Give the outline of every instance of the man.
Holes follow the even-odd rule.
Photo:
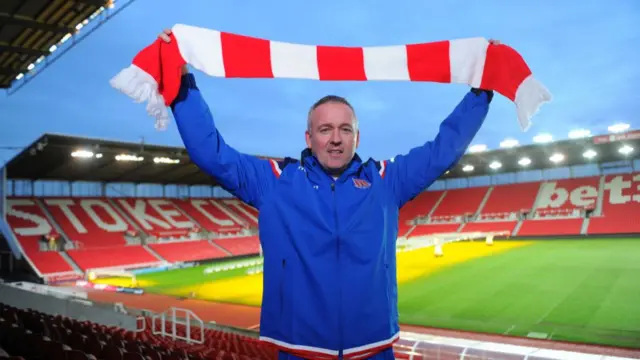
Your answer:
[[[392,345],[399,333],[397,302],[396,259],[395,253],[399,209],[431,184],[459,160],[484,121],[493,93],[477,89],[470,91],[442,123],[436,139],[390,160],[362,160],[356,153],[360,136],[356,113],[344,97],[328,96],[315,103],[309,111],[305,136],[307,146],[300,159],[287,158],[279,162],[259,158],[240,153],[226,143],[216,128],[210,111],[195,83],[195,79],[184,68],[180,94],[171,106],[181,136],[193,162],[217,180],[224,188],[243,201],[259,209],[259,231],[264,257],[264,280],[260,328],[262,340],[278,346],[281,359],[311,358],[316,359],[394,359]],[[159,37],[170,42],[166,32]]]

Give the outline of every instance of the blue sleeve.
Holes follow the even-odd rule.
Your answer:
[[[182,77],[181,86],[177,97],[171,105],[177,127],[191,160],[203,171],[214,178],[223,188],[247,204],[259,208],[262,198],[280,175],[272,161],[240,153],[226,143],[216,128],[212,114],[196,85],[193,74],[187,74]]]
[[[461,158],[482,125],[487,114],[492,95],[483,91],[478,94],[470,91],[455,108],[451,114],[441,123],[438,133],[434,140],[427,142],[423,145],[412,149],[406,154],[397,156],[387,161],[383,161],[381,165],[381,171],[395,198],[399,207],[401,207],[427,188],[434,182],[446,171],[456,164]]]

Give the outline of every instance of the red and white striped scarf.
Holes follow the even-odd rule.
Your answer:
[[[534,78],[530,69],[519,53],[509,46],[490,44],[485,38],[470,38],[392,46],[355,47],[306,45],[274,41],[179,24],[172,27],[171,42],[167,43],[159,39],[145,48],[135,56],[131,65],[121,71],[110,81],[111,85],[138,102],[147,102],[147,112],[156,119],[156,128],[165,129],[169,118],[168,107],[177,96],[181,79],[181,67],[186,64],[211,76],[231,78],[283,78],[328,81],[414,81],[467,84],[472,87],[496,91],[515,103],[518,120],[522,129],[527,130],[531,124],[530,120],[542,104],[551,100],[551,94],[539,81]]]

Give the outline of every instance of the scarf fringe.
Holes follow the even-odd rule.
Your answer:
[[[137,103],[147,103],[146,109],[148,114],[152,117],[156,119],[154,127],[158,130],[166,130],[169,122],[169,113],[163,97],[158,89],[158,85],[155,79],[142,69],[134,64],[133,64],[122,70],[110,80],[110,85],[114,88],[120,91],[132,99]]]

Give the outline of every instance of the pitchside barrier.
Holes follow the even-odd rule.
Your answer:
[[[634,358],[615,356],[594,355],[578,352],[564,351],[528,346],[520,346],[498,343],[414,333],[404,331],[400,333],[400,338],[394,346],[394,351],[397,358],[419,360],[435,359],[450,360],[456,359],[473,360],[574,360],[578,359],[593,360],[630,360]],[[205,337],[205,328],[220,331],[228,332],[253,338],[258,338],[258,332],[224,326],[213,323],[204,323],[192,310],[177,308],[170,308],[160,314],[153,314],[147,311],[144,316],[151,315],[152,323],[152,333],[175,340],[181,340],[190,344],[203,344]]]

